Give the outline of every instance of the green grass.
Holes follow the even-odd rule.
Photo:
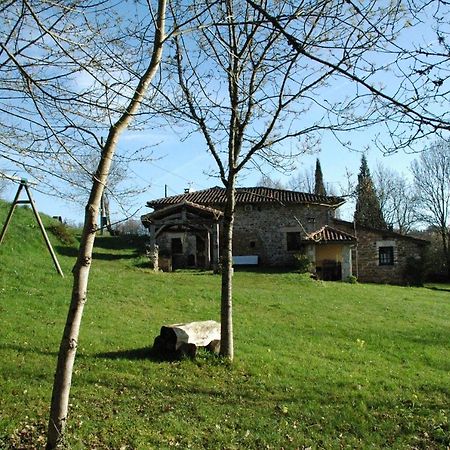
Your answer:
[[[149,349],[162,324],[194,320],[219,319],[220,278],[207,272],[151,273],[139,251],[143,242],[123,238],[98,238],[73,379],[67,441],[69,449],[170,449],[253,449],[342,448],[445,449],[449,446],[450,362],[450,285],[415,288],[313,281],[294,273],[236,272],[234,280],[235,362],[231,365],[203,352],[196,360],[167,362],[151,359]],[[43,443],[58,345],[70,296],[72,267],[77,245],[64,244],[51,236],[66,276],[63,280],[56,273],[30,211],[20,208],[0,249],[0,448],[40,448]],[[0,224],[4,221],[7,206],[0,202]]]

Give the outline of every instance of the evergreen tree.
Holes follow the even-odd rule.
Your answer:
[[[324,185],[323,176],[319,159],[317,157],[316,161],[315,174],[315,180],[314,193],[317,195],[327,195],[326,190]]]
[[[356,224],[362,226],[366,226],[374,228],[383,229],[387,228],[382,212],[379,199],[376,192],[370,173],[365,155],[362,155],[360,170],[358,177],[358,184],[356,190],[357,197],[354,218]]]

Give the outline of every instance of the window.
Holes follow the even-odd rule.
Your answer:
[[[300,234],[299,232],[287,232],[286,234],[287,248],[288,251],[297,251],[302,249],[301,239]]]
[[[181,238],[172,238],[171,241],[171,250],[172,254],[182,254],[183,252],[183,247]]]
[[[387,246],[383,247],[379,247],[379,265],[381,266],[385,266],[394,265],[394,247],[392,246]]]
[[[254,241],[250,241],[249,245],[251,249],[252,248],[255,248],[256,246],[256,242]]]

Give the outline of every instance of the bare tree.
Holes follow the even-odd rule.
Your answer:
[[[89,195],[90,185],[101,157],[102,148],[110,128],[124,111],[133,93],[139,73],[143,73],[148,62],[148,44],[152,37],[152,31],[145,18],[152,13],[144,0],[138,0],[126,10],[110,0],[70,0],[63,2],[21,0],[14,2],[4,2],[0,8],[0,111],[0,163],[12,171],[25,172],[39,182],[37,190],[85,204]],[[149,158],[148,149],[130,149],[119,145],[108,186],[112,198],[123,198],[129,189],[119,190],[120,181],[131,161],[143,161]],[[132,127],[141,128],[148,123],[147,117],[137,115]],[[143,20],[136,20],[139,15]]]
[[[289,179],[288,184],[291,190],[296,190],[302,192],[313,193],[315,185],[315,176],[314,167],[312,166],[308,169],[306,168],[298,172]]]
[[[293,2],[291,10],[278,14],[266,5],[252,0],[245,0],[275,29],[281,33],[292,50],[324,70],[331,70],[329,79],[341,79],[340,88],[348,95],[335,103],[328,114],[339,116],[341,121],[355,114],[365,118],[354,129],[367,130],[368,125],[379,125],[374,137],[375,144],[385,153],[396,152],[401,149],[410,148],[418,149],[422,141],[447,135],[450,128],[450,110],[441,106],[449,101],[450,92],[444,88],[449,78],[448,64],[450,46],[448,42],[449,31],[447,18],[450,7],[448,2],[425,2],[413,0],[406,2],[398,0],[382,5],[375,0],[368,1],[362,4],[349,0],[330,2],[324,1],[314,2],[314,12],[309,18],[316,31],[323,23],[327,23],[326,45],[312,45],[300,32],[305,29],[305,18],[306,2]],[[341,144],[352,148],[351,141],[343,139],[332,129]],[[428,33],[428,41],[423,41],[423,33]],[[407,45],[401,43],[400,36]]]
[[[449,238],[450,231],[449,227],[450,215],[450,143],[447,141],[438,141],[427,149],[412,163],[411,168],[419,209],[419,218],[422,222],[435,227],[441,237],[442,253],[446,266],[447,276],[450,280],[450,261]]]
[[[233,359],[232,294],[232,239],[235,203],[234,189],[242,170],[252,164],[258,168],[265,164],[283,167],[293,155],[316,148],[324,131],[338,135],[343,131],[360,130],[368,125],[384,122],[389,107],[391,122],[396,126],[407,119],[429,131],[449,127],[446,121],[427,113],[419,101],[409,102],[403,97],[399,100],[395,94],[386,93],[373,81],[383,69],[377,62],[381,56],[398,54],[399,50],[393,43],[403,29],[408,13],[395,2],[383,3],[372,1],[360,8],[351,1],[292,2],[287,0],[276,3],[229,0],[212,5],[207,17],[198,16],[198,31],[187,38],[178,36],[173,45],[173,72],[179,84],[170,95],[166,91],[166,98],[177,121],[182,119],[192,126],[191,132],[200,132],[217,166],[217,172],[226,189],[227,200],[224,213],[222,259],[223,265],[221,303],[222,333],[221,354]],[[344,83],[345,89],[331,89],[334,83]],[[192,4],[193,11],[200,8],[203,3],[199,0]],[[207,27],[202,26],[203,21],[214,24]],[[177,6],[172,9],[177,16]]]
[[[306,106],[297,107],[295,103],[307,88],[293,78],[301,70],[298,59],[279,39],[280,32],[267,29],[259,14],[243,2],[228,1],[215,3],[206,16],[198,17],[198,31],[188,36],[178,36],[174,43],[174,72],[177,76],[182,95],[178,95],[176,86],[171,98],[167,96],[175,116],[193,124],[196,129],[203,134],[207,148],[216,163],[219,176],[226,189],[226,203],[224,213],[221,253],[222,263],[221,315],[221,354],[232,360],[234,353],[232,311],[232,244],[235,204],[235,188],[240,172],[254,160],[256,165],[267,163],[281,168],[286,158],[303,151],[301,137],[319,128],[316,124],[296,130],[293,117],[301,114]],[[282,148],[280,144],[290,137],[297,137],[301,148]],[[315,77],[310,69],[307,80],[308,86],[313,87],[322,83],[322,76]],[[193,8],[202,8],[202,1],[194,2]],[[213,23],[208,27],[202,27],[203,22]]]
[[[89,192],[79,252],[73,271],[74,278],[71,301],[59,351],[52,395],[48,432],[47,449],[54,449],[61,441],[66,425],[73,367],[84,305],[87,299],[87,289],[100,201],[108,179],[121,134],[128,128],[132,120],[139,123],[138,109],[148,96],[150,83],[158,73],[165,36],[165,20],[166,0],[159,0],[155,12],[150,2],[135,3],[143,20],[136,22],[133,14],[127,19],[117,3],[106,0],[73,0],[65,2],[35,1],[24,0],[3,4],[0,8],[2,24],[0,51],[0,83],[2,120],[0,124],[2,160],[33,173],[51,188],[56,189],[54,179],[68,181]],[[77,180],[79,172],[87,173],[85,179]],[[90,179],[91,188],[86,188],[86,179]]]
[[[112,161],[120,135],[124,132],[142,104],[149,88],[150,84],[158,70],[161,61],[165,30],[166,0],[159,0],[157,15],[153,24],[154,32],[154,38],[153,49],[145,71],[141,75],[137,75],[137,83],[132,96],[118,120],[112,123],[106,141],[102,148],[100,161],[93,182],[89,200],[86,206],[85,220],[77,260],[73,270],[74,280],[71,302],[60,347],[52,396],[51,408],[48,431],[47,449],[56,448],[62,437],[67,419],[69,396],[73,369],[82,315],[87,296],[87,290],[89,274],[92,258],[92,253],[97,227],[97,218],[103,191],[106,184]]]
[[[258,186],[271,188],[278,189],[285,189],[285,187],[281,180],[272,179],[271,177],[267,175],[263,175],[259,180],[256,185]]]
[[[406,178],[394,170],[387,167],[378,162],[374,175],[374,184],[380,203],[384,218],[387,224],[392,227],[401,234],[407,234],[417,221],[417,197],[412,185]]]

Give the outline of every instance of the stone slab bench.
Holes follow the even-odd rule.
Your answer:
[[[213,352],[218,353],[220,349],[220,323],[212,320],[166,325],[162,325],[159,336],[154,339],[153,350],[158,356],[174,358],[185,355],[194,357],[199,347],[205,348]]]

